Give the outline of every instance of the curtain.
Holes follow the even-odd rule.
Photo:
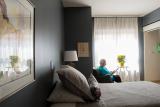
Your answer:
[[[30,67],[31,61],[33,58],[33,38],[31,35],[31,29],[30,20],[31,20],[29,16],[28,17],[23,15],[24,14],[19,14],[20,16],[22,15],[22,17],[11,17],[5,16],[8,18],[4,18],[3,15],[0,15],[0,72],[3,72],[3,78],[4,79],[0,78],[0,85],[16,78],[20,77],[20,75],[27,74],[31,73],[30,72]],[[13,68],[13,63],[11,62],[15,62],[14,65],[15,65]],[[16,73],[17,76],[13,75]],[[2,14],[1,11],[0,14]]]
[[[127,67],[127,69],[124,69],[124,72],[117,72],[117,74],[119,74],[124,81],[135,81],[140,80],[139,65],[139,58],[138,39],[138,25],[137,18],[122,18],[118,17],[120,18],[95,18],[94,21],[94,38],[93,36],[94,42],[94,65],[95,67],[99,66],[99,60],[103,58],[105,58],[107,63],[107,68],[112,71],[113,70],[117,68],[118,64],[117,60],[117,56],[121,54],[125,55],[125,67]]]

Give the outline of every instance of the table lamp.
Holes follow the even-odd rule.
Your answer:
[[[72,62],[77,61],[78,61],[77,52],[74,50],[70,51],[64,51],[64,61],[69,62],[68,65],[73,66],[71,67],[75,67],[75,64]]]

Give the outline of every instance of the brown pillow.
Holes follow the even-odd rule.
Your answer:
[[[91,93],[89,85],[86,78],[85,77],[82,73],[74,68],[69,66],[70,67],[64,68],[62,68],[56,72],[58,73],[60,79],[65,87],[71,92],[83,98],[84,100],[89,101],[93,101],[94,99],[94,98]]]
[[[57,83],[55,88],[52,92],[47,100],[48,101],[54,103],[72,103],[81,102],[81,103],[85,102],[82,98],[73,94],[67,90],[63,87],[62,83]]]
[[[96,79],[93,75],[92,73],[88,79],[88,81],[92,95],[94,96],[95,100],[99,100],[101,95],[101,91],[98,83]]]

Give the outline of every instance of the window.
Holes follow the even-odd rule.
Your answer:
[[[132,75],[132,80],[139,80],[140,76],[139,75],[139,58],[138,39],[138,25],[137,18],[95,18],[94,21],[94,67],[99,66],[99,61],[101,58],[105,58],[107,62],[107,65],[108,69],[113,70],[118,67],[117,56],[120,54],[124,54],[126,58],[126,62],[125,65],[129,67]]]

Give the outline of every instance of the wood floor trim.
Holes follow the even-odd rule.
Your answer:
[[[152,82],[160,84],[160,80],[154,80],[156,81],[152,81]]]

